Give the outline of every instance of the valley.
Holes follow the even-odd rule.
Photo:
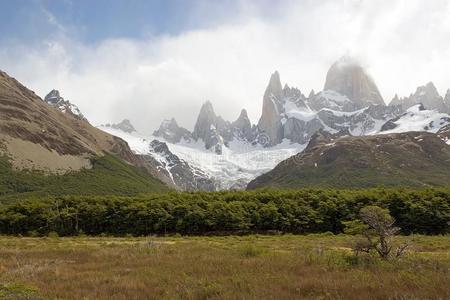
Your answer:
[[[332,236],[326,235],[294,235],[272,236],[259,235],[216,237],[156,237],[140,238],[86,237],[64,238],[50,237],[45,239],[0,237],[0,297],[7,299],[81,299],[85,298],[108,299],[232,299],[245,297],[247,299],[294,298],[311,299],[324,298],[341,299],[386,299],[394,295],[399,298],[444,299],[450,297],[448,268],[449,264],[450,241],[448,236],[413,236],[400,238],[412,242],[414,246],[404,260],[392,263],[364,257],[354,258],[350,251],[352,237],[344,235]]]
[[[119,0],[0,0],[0,299],[4,300],[249,299],[450,300],[450,85],[448,74],[450,67],[450,0],[421,1],[399,0],[380,1],[354,0],[293,1]]]

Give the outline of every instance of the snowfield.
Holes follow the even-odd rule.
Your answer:
[[[217,189],[222,190],[234,188],[241,188],[246,186],[246,184],[258,176],[273,169],[280,162],[302,151],[307,145],[293,144],[286,140],[276,146],[269,148],[265,148],[260,145],[254,146],[246,142],[234,140],[229,144],[229,147],[223,147],[221,156],[210,150],[204,149],[204,142],[200,140],[196,142],[182,142],[178,144],[169,143],[159,137],[147,136],[142,135],[135,132],[131,134],[109,127],[99,127],[99,129],[121,138],[128,142],[131,149],[138,154],[149,154],[159,161],[163,161],[165,157],[161,157],[152,151],[150,144],[154,139],[162,141],[166,143],[172,153],[184,160],[189,164],[202,170],[217,181]]]
[[[450,123],[450,117],[448,114],[442,113],[432,110],[420,110],[420,104],[408,108],[404,115],[394,122],[398,126],[391,130],[381,132],[382,134],[397,133],[412,131],[426,131],[430,132],[435,133],[442,127]]]
[[[300,144],[292,143],[286,139],[278,145],[268,148],[259,145],[252,145],[246,141],[235,139],[230,142],[227,147],[222,146],[222,154],[217,154],[213,149],[207,150],[203,141],[183,140],[179,143],[175,144],[168,142],[161,137],[147,136],[134,132],[130,134],[114,128],[100,126],[99,129],[126,140],[133,151],[138,154],[148,154],[161,163],[162,167],[169,172],[173,165],[164,154],[155,152],[150,143],[154,140],[165,142],[171,152],[186,162],[192,167],[202,171],[215,182],[216,189],[220,190],[245,188],[248,182],[259,176],[271,170],[280,162],[304,150],[307,144]],[[411,131],[427,131],[435,133],[442,127],[450,123],[449,115],[430,110],[421,110],[419,105],[415,105],[407,110],[404,114],[392,121],[396,127],[390,130],[380,132],[381,127],[387,120],[370,119],[372,125],[367,129],[364,122],[355,123],[354,127],[349,130],[353,136],[396,133]],[[307,122],[313,119],[318,119],[322,124],[325,130],[335,134],[337,130],[327,126],[317,114],[322,111],[326,111],[337,117],[354,117],[365,112],[365,108],[351,112],[344,112],[326,108],[316,112],[307,107],[298,107],[295,103],[287,101],[284,105],[285,115],[289,118],[295,118]],[[333,99],[335,103],[347,102],[346,98],[327,94],[328,97]],[[446,141],[449,145],[450,141]]]

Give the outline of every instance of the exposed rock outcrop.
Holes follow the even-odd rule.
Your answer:
[[[155,160],[155,167],[168,178],[172,181],[173,185],[179,189],[185,191],[195,191],[197,190],[214,191],[216,185],[213,179],[209,177],[206,173],[201,170],[190,165],[185,161],[181,159],[170,151],[166,143],[154,139],[150,144],[150,154]]]
[[[178,143],[183,140],[188,141],[192,139],[192,135],[189,130],[179,126],[174,118],[170,119],[172,120],[164,120],[161,124],[158,130],[154,131],[153,134],[154,136],[163,138],[165,140],[171,143]]]
[[[260,119],[258,123],[258,127],[259,131],[267,135],[269,139],[268,143],[266,143],[266,147],[267,146],[275,145],[282,141],[283,135],[283,131],[282,127],[281,118],[282,101],[283,91],[279,74],[276,70],[271,76],[269,83],[266,89],[263,97],[263,101],[262,114]]]
[[[69,102],[71,101],[66,100],[61,96],[59,91],[54,89],[50,93],[45,96],[44,101],[48,104],[52,106],[57,108],[64,113],[68,113],[71,114],[77,118],[87,121],[87,120],[83,115],[77,106],[71,103]]]
[[[399,105],[405,110],[415,105],[419,104],[423,104],[426,109],[435,110],[442,113],[450,113],[450,107],[449,102],[441,96],[439,94],[436,88],[432,82],[430,82],[423,86],[419,86],[414,93],[407,97],[400,98],[396,95],[389,105],[391,106],[395,105]],[[449,97],[447,92],[446,98]]]
[[[345,56],[332,65],[327,74],[324,90],[331,90],[345,96],[353,102],[356,108],[362,108],[372,104],[377,105],[384,105],[383,99],[377,87],[372,79],[355,59]]]
[[[115,129],[120,130],[127,133],[131,133],[136,132],[136,130],[133,125],[132,125],[130,120],[126,119],[124,119],[119,123],[115,124],[111,124],[101,125],[101,126],[114,128]]]
[[[244,109],[243,108],[237,120],[232,123],[231,126],[233,132],[233,136],[238,137],[243,140],[245,140],[250,141],[254,139],[254,135],[251,123],[246,110]]]

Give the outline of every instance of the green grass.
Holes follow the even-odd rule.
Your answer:
[[[92,160],[93,168],[67,174],[63,175],[46,175],[41,172],[33,171],[16,171],[12,170],[11,165],[6,157],[0,157],[0,196],[21,197],[27,195],[131,195],[147,192],[163,192],[169,189],[159,180],[153,178],[142,171],[124,162],[113,155],[106,155]]]
[[[36,289],[26,286],[19,284],[4,284],[0,283],[0,299],[7,300],[36,300],[45,299],[39,295],[38,294],[36,290]]]
[[[351,250],[354,237],[347,235],[316,234],[312,235],[285,235],[269,236],[263,235],[212,237],[166,237],[114,238],[110,237],[30,238],[0,237],[0,282],[8,283],[8,291],[33,293],[49,299],[450,299],[450,289],[448,285],[450,279],[450,236],[425,236],[417,235],[397,238],[401,244],[407,240],[412,244],[410,250],[399,260],[385,261],[375,256],[361,255],[357,257]]]

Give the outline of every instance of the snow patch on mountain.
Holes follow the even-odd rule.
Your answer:
[[[50,105],[58,109],[62,112],[71,114],[76,117],[83,120],[87,120],[85,118],[78,107],[70,102],[71,101],[65,100],[61,95],[60,97],[60,92],[57,90],[52,90],[52,91],[48,93],[44,99],[45,102]]]
[[[234,140],[229,143],[229,147],[223,147],[222,154],[219,155],[214,152],[205,149],[203,143],[195,144],[168,144],[171,151],[194,166],[199,168],[216,179],[219,183],[217,189],[244,188],[248,182],[260,175],[274,168],[280,162],[302,151],[306,145],[293,144],[286,140],[274,147],[270,148],[265,148],[260,145],[255,146],[241,141]]]
[[[435,133],[439,131],[439,129],[447,124],[450,124],[450,116],[444,113],[440,113],[435,110],[430,110],[424,109],[422,105],[418,104],[411,107],[402,115],[397,118],[390,121],[392,129],[385,130],[380,133],[386,134],[391,133],[398,133],[410,131],[426,131]]]
[[[302,151],[306,145],[294,144],[285,139],[283,142],[271,148],[265,148],[260,145],[251,145],[250,143],[236,139],[232,140],[227,147],[223,147],[222,154],[218,154],[210,149],[205,149],[203,140],[193,141],[183,140],[176,144],[171,143],[159,138],[166,143],[170,151],[184,161],[194,168],[204,173],[215,181],[217,190],[236,189],[241,189],[245,188],[247,183],[258,176],[272,169],[280,162]],[[128,133],[109,127],[98,127],[102,130],[126,140],[131,148],[136,154],[151,155],[163,165],[167,166],[166,171],[171,173],[171,169],[170,165],[167,161],[167,157],[162,156],[154,151],[151,146],[151,142],[156,139],[154,136],[145,136],[136,132]]]

